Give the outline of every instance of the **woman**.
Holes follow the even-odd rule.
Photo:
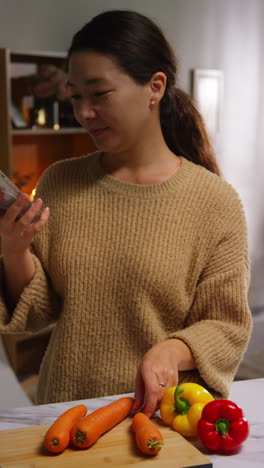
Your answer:
[[[222,180],[200,115],[187,95],[175,87],[176,64],[172,50],[158,27],[143,15],[129,11],[109,11],[95,17],[74,36],[69,52],[69,68],[68,83],[75,116],[92,137],[98,149],[94,154],[57,163],[50,167],[41,178],[36,199],[32,207],[20,220],[15,220],[28,198],[23,194],[1,219],[0,230],[2,238],[4,288],[1,305],[1,332],[37,330],[56,320],[56,325],[40,370],[38,403],[71,400],[135,391],[135,411],[144,404],[144,412],[150,416],[154,412],[167,388],[183,381],[199,382],[217,396],[227,397],[232,380],[247,344],[251,328],[251,317],[247,302],[247,293],[249,270],[245,219],[239,198],[233,188]],[[43,200],[51,209],[45,208],[39,221],[31,223]]]

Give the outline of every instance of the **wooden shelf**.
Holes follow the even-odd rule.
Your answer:
[[[86,130],[80,127],[67,127],[69,128],[63,127],[65,128],[60,128],[59,130],[55,130],[51,128],[42,128],[44,129],[36,128],[23,129],[17,130],[19,129],[13,129],[12,131],[12,135],[17,135],[21,136],[25,135],[29,136],[44,135],[50,135],[77,134],[87,134]]]
[[[46,168],[58,160],[81,156],[89,153],[95,150],[95,146],[86,130],[80,127],[62,127],[57,130],[50,128],[28,128],[14,129],[11,125],[11,77],[12,67],[9,65],[17,63],[24,64],[24,63],[35,64],[46,63],[63,67],[66,62],[66,52],[26,51],[11,50],[7,48],[0,48],[0,130],[1,154],[0,169],[27,193],[30,194],[33,188],[35,188],[41,175]]]
[[[28,63],[29,61],[32,63],[38,63],[44,59],[46,61],[47,58],[52,60],[53,63],[59,60],[60,61],[65,60],[67,56],[66,52],[46,51],[28,51],[16,50],[12,49],[12,50],[8,49],[10,52],[10,54],[12,62]]]

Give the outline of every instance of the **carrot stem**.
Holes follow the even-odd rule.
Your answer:
[[[86,437],[84,433],[80,431],[77,431],[75,435],[75,438],[78,443],[78,444],[82,444],[85,443],[86,439]]]
[[[147,444],[147,448],[151,449],[152,450],[157,450],[155,449],[160,448],[164,446],[164,441],[160,440],[150,439],[149,440]]]
[[[51,442],[52,447],[54,447],[58,446],[59,442],[59,440],[57,439],[52,439]]]

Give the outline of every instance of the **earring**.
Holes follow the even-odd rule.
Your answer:
[[[155,104],[155,100],[151,100],[151,105],[154,105]]]

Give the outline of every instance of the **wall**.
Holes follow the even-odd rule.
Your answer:
[[[227,180],[233,184],[238,191],[244,204],[248,221],[250,248],[252,267],[252,278],[250,292],[250,303],[253,308],[264,306],[264,290],[263,286],[264,268],[264,211],[262,207],[262,201],[264,193],[262,178],[264,167],[262,155],[262,142],[264,135],[264,94],[260,84],[264,82],[264,59],[261,55],[261,46],[264,42],[262,26],[264,22],[264,2],[260,0],[173,0],[137,0],[129,1],[99,0],[92,2],[81,0],[67,3],[63,0],[47,0],[43,1],[29,0],[0,0],[0,46],[7,46],[14,49],[45,50],[67,50],[73,33],[94,15],[106,9],[115,8],[131,8],[146,14],[159,23],[174,46],[180,62],[179,84],[186,90],[190,91],[190,69],[195,68],[221,68],[224,72],[225,84],[221,135],[215,143],[221,167]]]

